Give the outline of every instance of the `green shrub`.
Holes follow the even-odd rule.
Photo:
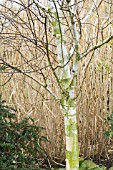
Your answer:
[[[0,169],[3,170],[1,169],[7,170],[5,169],[11,170],[19,168],[28,168],[39,167],[40,165],[40,163],[39,158],[42,156],[46,156],[46,153],[43,147],[42,146],[42,142],[46,142],[48,141],[46,137],[42,136],[41,136],[40,132],[45,128],[38,126],[36,126],[33,119],[29,117],[30,118],[24,118],[22,121],[18,122],[17,119],[16,114],[16,110],[13,108],[6,105],[6,101],[1,99],[3,98],[1,96],[0,94]]]
[[[109,125],[110,126],[110,130],[105,132],[104,133],[105,137],[113,137],[113,111],[112,114],[108,117],[105,119],[105,123]]]

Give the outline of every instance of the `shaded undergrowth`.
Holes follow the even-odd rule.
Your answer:
[[[25,118],[19,122],[18,122],[16,114],[16,110],[12,107],[6,105],[6,101],[2,100],[2,96],[0,94],[0,169],[3,170],[1,169],[7,170],[5,169],[11,170],[19,168],[28,169],[39,168],[41,165],[41,161],[42,161],[41,157],[46,158],[47,155],[46,152],[42,146],[43,141],[44,142],[49,142],[46,137],[41,135],[41,133],[44,129],[43,127],[37,126],[34,124],[34,120],[33,119],[29,117]]]

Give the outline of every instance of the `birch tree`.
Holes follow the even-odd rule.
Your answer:
[[[9,64],[2,58],[0,58],[3,64],[18,72],[27,76],[37,82],[41,86],[47,90],[59,103],[64,114],[65,131],[66,141],[66,170],[79,170],[79,150],[78,137],[77,124],[76,101],[76,97],[75,95],[76,91],[77,77],[77,73],[79,61],[85,57],[90,53],[94,54],[95,50],[107,43],[113,38],[112,34],[105,38],[103,36],[101,40],[96,35],[96,40],[94,46],[88,45],[84,51],[81,51],[81,47],[80,42],[85,25],[91,17],[95,11],[98,13],[98,9],[103,2],[103,0],[91,1],[90,0],[91,6],[87,13],[84,14],[82,11],[87,4],[88,1],[70,0],[64,0],[66,1],[58,0],[50,0],[38,1],[34,0],[25,2],[19,1],[13,1],[20,6],[26,11],[28,19],[27,22],[23,22],[22,18],[18,17],[19,20],[22,20],[21,25],[24,28],[31,31],[32,36],[30,37],[22,32],[17,28],[15,32],[12,32],[13,35],[18,35],[22,38],[28,42],[33,43],[38,50],[41,44],[48,61],[50,67],[59,87],[60,91],[60,95],[56,96],[52,89],[48,85],[46,77],[41,70],[41,73],[43,78],[43,82],[38,81],[29,74],[27,74],[22,70]],[[51,60],[49,55],[50,51],[49,49],[50,45],[48,35],[48,29],[49,25],[53,30],[53,34],[55,41],[55,47],[57,51],[55,57],[56,55],[57,64],[55,65]],[[38,41],[38,36],[35,30],[38,24],[36,26],[34,21],[33,23],[33,15],[44,27],[44,42]],[[18,23],[14,17],[11,18],[4,14],[4,19],[5,17],[11,21],[13,26],[15,22],[17,25]],[[18,16],[18,14],[21,10],[17,10],[20,11],[15,13],[15,12],[7,7],[7,8],[12,14],[12,16]],[[66,30],[68,30],[67,33],[70,34],[71,42],[68,47],[68,40]],[[106,17],[104,22],[101,25],[106,23],[108,19]],[[108,25],[109,25],[113,22],[111,20]],[[21,51],[18,51],[22,56]],[[2,28],[3,35],[5,35]],[[8,37],[4,37],[5,40]],[[98,35],[99,30],[97,30]],[[4,7],[3,5],[0,6]],[[102,29],[103,32],[103,26]]]
[[[62,90],[61,99],[60,103],[62,108],[64,111],[65,132],[66,138],[66,169],[70,169],[77,170],[79,169],[79,148],[78,141],[77,122],[76,107],[75,92],[77,73],[78,67],[78,63],[79,61],[82,57],[79,50],[80,44],[81,31],[82,27],[87,21],[92,14],[95,9],[102,3],[102,1],[98,1],[94,2],[91,8],[88,13],[84,18],[83,20],[80,20],[79,11],[83,4],[84,3],[76,0],[68,0],[65,2],[65,7],[68,14],[67,15],[68,19],[70,20],[71,26],[70,25],[72,36],[72,46],[70,51],[66,47],[66,36],[64,32],[64,28],[62,20],[63,20],[63,13],[62,6],[61,6],[63,2],[55,1],[49,1],[48,3],[51,16],[52,24],[56,38],[56,42],[57,48],[59,67],[60,67],[59,71],[58,84],[61,86]],[[69,60],[72,59],[73,57],[73,61],[71,67],[69,64]],[[111,36],[109,40],[113,37]],[[101,45],[105,44],[103,42]],[[94,51],[94,46],[93,49]]]
[[[59,67],[60,67],[59,72],[59,79],[58,77],[59,82],[58,82],[62,89],[61,99],[60,102],[61,106],[64,111],[65,134],[66,136],[66,168],[69,169],[73,169],[78,170],[79,168],[79,149],[78,142],[77,123],[76,113],[75,102],[75,95],[76,77],[78,65],[78,61],[80,56],[79,51],[79,41],[80,35],[77,29],[75,18],[76,10],[76,5],[72,4],[72,6],[70,9],[70,5],[68,1],[67,4],[67,9],[70,14],[71,24],[72,24],[73,44],[71,51],[68,51],[66,47],[64,30],[62,22],[62,12],[60,8],[60,4],[58,2],[52,1],[54,2],[49,2],[50,7],[50,11],[52,19],[52,25],[54,29],[54,32],[56,36],[56,41],[58,57]],[[73,55],[75,55],[73,60],[73,63],[71,67],[68,63],[70,59]],[[75,50],[75,54],[74,53]]]

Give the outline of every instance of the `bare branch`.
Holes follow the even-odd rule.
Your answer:
[[[108,43],[113,39],[113,35],[111,35],[111,36],[104,40],[103,42],[99,43],[95,46],[89,49],[84,53],[82,54],[80,60],[85,57],[91,52],[95,50]]]

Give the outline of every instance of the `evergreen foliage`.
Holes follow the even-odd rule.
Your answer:
[[[110,126],[110,130],[105,132],[104,133],[105,136],[108,137],[113,137],[113,111],[112,114],[108,117],[105,119],[105,123],[109,125]]]
[[[27,168],[29,169],[34,167],[39,168],[41,164],[40,163],[39,158],[42,156],[46,156],[46,153],[44,149],[41,144],[43,143],[41,142],[46,142],[48,141],[46,137],[45,136],[41,136],[40,132],[45,128],[38,126],[37,127],[34,123],[34,120],[31,118],[25,118],[19,122],[17,120],[16,111],[13,107],[7,106],[5,103],[7,102],[4,100],[2,100],[2,96],[0,94],[0,169],[2,170],[6,169],[11,170],[19,168],[23,168],[21,169]]]

